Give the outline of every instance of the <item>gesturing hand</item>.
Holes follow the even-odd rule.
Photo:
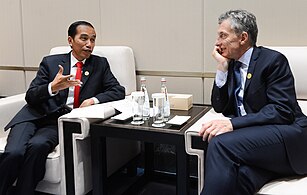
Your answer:
[[[229,119],[220,119],[216,120],[213,120],[209,122],[204,123],[203,122],[202,127],[200,131],[199,134],[201,137],[202,135],[204,142],[207,138],[209,142],[213,137],[214,137],[220,134],[224,134],[222,133],[233,131],[233,127],[232,124]]]
[[[59,70],[53,81],[51,83],[51,87],[52,93],[54,93],[56,92],[70,87],[73,86],[81,85],[83,83],[79,80],[71,79],[74,75],[63,75],[63,68],[60,64],[59,66]]]

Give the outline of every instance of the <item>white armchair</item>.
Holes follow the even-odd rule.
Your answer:
[[[298,101],[301,108],[304,114],[307,115],[307,92],[304,80],[305,74],[307,70],[307,47],[268,47],[278,51],[279,51],[285,55],[289,61],[291,68],[295,78],[295,84]],[[220,114],[215,113],[212,108],[210,111],[185,132],[185,142],[186,152],[191,155],[196,155],[198,158],[198,192],[200,193],[203,187],[204,179],[204,150],[197,148],[193,148],[193,144],[192,141],[193,137],[197,137],[202,123],[204,121],[212,120],[213,118],[217,118],[224,117]],[[307,175],[299,177],[291,178],[286,178],[275,180],[267,184],[261,188],[258,194],[283,195],[302,194],[306,194],[307,190]]]
[[[305,74],[307,70],[307,47],[269,47],[275,50],[279,51],[285,55],[288,59],[295,79],[296,95],[297,93],[298,102],[304,114],[307,115],[307,91],[306,87],[305,80],[306,75]],[[290,195],[294,194],[298,195],[307,194],[307,175],[303,176],[291,178],[285,178],[272,181],[267,184],[260,189],[258,193],[259,195],[261,194],[266,195],[264,194],[277,195]],[[307,148],[306,151],[307,153]]]
[[[63,124],[65,121],[77,123],[81,124],[81,134],[73,134],[73,148],[72,148],[74,167],[73,165],[74,179],[74,190],[76,195],[80,195],[88,193],[92,188],[90,141],[89,132],[89,126],[91,121],[85,118],[72,119],[60,118],[59,121],[59,144],[52,153],[49,154],[46,164],[46,172],[43,180],[38,185],[36,189],[38,191],[53,194],[66,194],[65,164],[64,159],[64,150],[63,145],[64,141],[63,136]],[[135,64],[133,52],[131,48],[123,46],[96,46],[93,52],[93,54],[106,57],[109,62],[111,70],[120,83],[126,90],[126,95],[136,90],[136,85]],[[108,139],[107,142],[107,146],[108,154],[116,154],[115,150],[120,150],[122,151],[120,156],[108,155],[108,175],[110,175],[136,156],[140,151],[140,146],[138,142],[112,139]],[[0,119],[0,128],[5,126],[9,121],[21,108],[26,103],[24,99],[25,94],[18,95],[12,96],[6,98],[0,99],[0,113],[2,113]],[[64,46],[62,47],[56,47],[51,49],[50,54],[66,53],[70,51],[70,46]],[[6,138],[8,133],[0,130],[0,152],[3,152],[6,142]]]

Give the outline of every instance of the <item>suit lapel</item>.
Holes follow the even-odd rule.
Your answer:
[[[249,86],[252,79],[252,75],[254,75],[255,68],[257,61],[257,60],[259,56],[261,51],[258,47],[254,47],[253,53],[251,58],[247,73],[247,77],[246,79],[244,91],[246,92]]]
[[[94,65],[93,58],[91,57],[89,58],[85,61],[84,67],[83,65],[82,79],[81,79],[83,84],[82,85],[80,92],[82,91],[87,82],[89,78],[93,72]]]
[[[63,75],[67,75],[70,74],[70,68],[71,70],[70,65],[70,53],[64,56],[66,57],[63,59],[61,66],[62,65],[64,70],[63,71]]]
[[[66,55],[65,56],[62,61],[62,64],[59,65],[62,65],[63,69],[63,75],[69,75],[70,73],[70,53],[69,53]],[[60,90],[60,96],[65,97],[65,102],[68,96],[68,93],[69,89],[68,88],[64,90]]]

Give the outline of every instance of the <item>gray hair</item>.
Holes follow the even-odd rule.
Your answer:
[[[231,28],[234,30],[237,35],[239,35],[243,32],[247,32],[250,38],[250,44],[251,46],[255,46],[256,44],[258,32],[258,29],[256,21],[256,17],[251,13],[245,10],[230,10],[223,14],[218,18],[218,24],[220,24],[225,20],[229,19],[231,24]]]

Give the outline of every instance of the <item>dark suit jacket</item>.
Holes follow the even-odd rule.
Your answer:
[[[287,60],[285,56],[278,52],[262,47],[255,47],[253,52],[247,74],[251,74],[251,79],[247,78],[245,83],[243,103],[247,116],[236,117],[234,97],[234,77],[233,75],[234,61],[230,61],[227,82],[221,89],[214,84],[211,97],[212,105],[216,112],[220,112],[232,118],[231,120],[234,130],[245,127],[267,125],[274,125],[279,129],[284,139],[290,162],[294,170],[300,174],[307,173],[307,118],[302,112],[297,102],[294,84],[294,79]]]
[[[68,89],[62,90],[55,96],[50,96],[48,90],[48,85],[55,77],[59,70],[58,64],[64,67],[63,75],[67,75],[70,74],[70,53],[66,54],[52,55],[43,58],[36,76],[30,85],[25,98],[27,103],[8,124],[5,128],[6,130],[16,124],[21,122],[34,120],[49,116],[66,107],[66,102],[68,95]],[[125,95],[125,89],[119,83],[112,73],[110,67],[106,58],[91,55],[86,61],[84,65],[83,64],[82,84],[80,92],[80,102],[92,97],[96,97],[100,103],[116,100],[123,99]],[[88,75],[84,74],[86,72],[90,73]]]

